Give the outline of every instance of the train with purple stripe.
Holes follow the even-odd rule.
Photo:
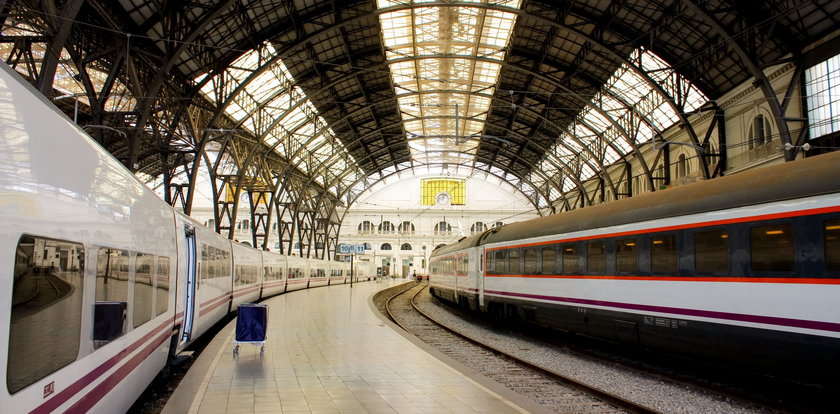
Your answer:
[[[293,290],[350,282],[351,274],[348,264],[331,261],[308,259],[255,250],[225,238],[171,208],[5,64],[0,64],[0,255],[0,307],[0,350],[1,379],[0,411],[4,413],[90,412],[105,413],[125,412],[157,374],[168,367],[174,357],[242,304]],[[369,280],[375,276],[373,266],[356,263],[354,281]]]
[[[838,385],[840,368],[840,179],[840,151],[601,204],[495,228],[436,249],[431,256],[430,289],[435,297],[484,312],[497,318],[550,327],[619,343],[781,376],[808,383]]]

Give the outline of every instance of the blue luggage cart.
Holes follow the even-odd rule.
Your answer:
[[[264,345],[266,340],[267,320],[267,306],[263,304],[247,303],[238,306],[238,315],[237,319],[233,353],[235,357],[239,351],[239,344],[246,343],[260,345],[260,355],[264,354]]]

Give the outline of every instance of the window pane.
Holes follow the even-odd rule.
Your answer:
[[[562,248],[563,273],[569,275],[579,273],[579,262],[576,247],[575,245],[564,245]]]
[[[13,394],[76,360],[79,350],[83,301],[84,247],[80,244],[25,235],[20,238],[15,254],[14,276],[12,280],[12,304],[10,314],[9,343],[6,379],[9,392]]]
[[[592,242],[587,245],[587,271],[590,273],[605,273],[605,246],[603,242]]]
[[[528,248],[530,249],[525,249],[524,254],[524,274],[536,274],[536,270],[537,270],[536,266],[537,262],[536,253],[536,249],[532,248]]]
[[[727,273],[729,269],[728,240],[728,234],[721,230],[694,233],[695,250],[695,268],[697,272],[708,273]]]
[[[824,225],[825,251],[825,256],[826,266],[828,270],[840,270],[840,220],[827,220]]]
[[[509,264],[508,273],[510,274],[517,275],[521,273],[520,256],[520,249],[510,249],[509,252]]]
[[[616,269],[618,272],[629,273],[638,273],[638,254],[636,240],[634,239],[618,240],[615,245],[616,253]]]
[[[169,283],[170,261],[168,257],[160,257],[158,260],[158,268],[156,276],[156,316],[164,313],[168,310],[169,288]]]
[[[554,247],[542,248],[542,274],[555,274],[555,263],[556,255]]]
[[[678,270],[678,252],[676,238],[674,234],[659,234],[651,237],[651,270],[653,273],[668,274],[675,274]]]
[[[106,248],[100,248],[97,258],[97,265],[95,300],[98,303],[109,303],[116,306],[104,307],[100,314],[95,311],[94,322],[94,333],[103,332],[112,340],[125,333],[125,315],[120,315],[120,309],[127,309],[128,295],[128,285],[130,254],[125,250]],[[109,340],[96,340],[94,343],[95,349],[103,345]]]
[[[152,283],[154,256],[146,254],[137,254],[135,261],[135,273],[133,303],[133,326],[137,327],[150,320],[152,316],[153,287]]]
[[[505,260],[505,251],[501,250],[497,250],[494,254],[494,268],[496,274],[506,274],[507,270]]]
[[[751,266],[754,271],[790,271],[794,270],[794,245],[793,226],[789,224],[755,227],[750,229],[750,242]]]

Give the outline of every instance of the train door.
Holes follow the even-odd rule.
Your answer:
[[[480,310],[485,308],[484,298],[485,268],[485,251],[483,247],[479,247],[477,250],[478,256],[478,260],[476,260],[477,274],[478,281],[477,285],[478,291],[478,301],[479,299],[478,307]]]
[[[185,286],[185,294],[184,319],[181,342],[190,341],[192,332],[195,312],[196,264],[196,244],[195,229],[189,225],[185,225],[185,253],[186,263]]]

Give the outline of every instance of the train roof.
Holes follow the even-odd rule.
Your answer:
[[[482,244],[501,242],[572,232],[594,228],[599,228],[670,217],[686,215],[825,194],[840,192],[840,151],[782,164],[758,168],[733,175],[640,195],[630,198],[560,213],[553,215],[510,224],[489,231]]]
[[[431,255],[432,257],[441,255],[471,247],[478,246],[481,242],[482,237],[490,231],[490,230],[474,235],[467,237],[462,238],[455,242],[442,247],[438,248],[433,251]]]

